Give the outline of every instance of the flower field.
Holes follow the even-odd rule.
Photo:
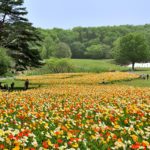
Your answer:
[[[133,79],[139,77],[136,75],[125,73],[121,73],[90,74],[64,74],[40,76],[28,77],[29,81],[33,83],[42,83],[47,84],[47,87],[43,87],[26,91],[13,92],[9,93],[5,92],[0,92],[0,149],[17,150],[38,150],[55,149],[64,150],[68,149],[73,150],[77,149],[80,150],[120,150],[141,149],[145,150],[150,149],[150,88],[137,88],[125,86],[109,85],[98,85],[98,83],[104,80],[107,81],[113,81]],[[22,79],[26,79],[27,77],[19,77]]]
[[[107,73],[102,73],[98,74],[94,73],[71,73],[55,74],[51,74],[39,76],[28,76],[28,78],[33,83],[38,83],[54,85],[75,84],[82,84],[87,85],[87,84],[91,85],[95,85],[102,82],[103,81],[108,82],[124,80],[131,80],[137,78],[139,78],[139,75],[134,74],[130,73],[114,72],[111,72]],[[19,79],[21,79],[25,80],[27,78],[26,76],[24,77],[19,77]]]

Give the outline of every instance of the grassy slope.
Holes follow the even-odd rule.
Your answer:
[[[102,72],[117,71],[129,71],[129,68],[118,65],[116,65],[112,59],[99,60],[85,59],[68,59],[68,60],[74,67],[73,66],[74,70],[73,72],[93,72],[98,73]],[[46,65],[40,68],[41,69],[36,69],[32,71],[27,72],[28,75],[39,75],[51,73],[50,72],[46,66]]]
[[[83,59],[71,59],[72,64],[77,68],[77,72],[106,72],[115,70],[116,71],[125,71],[129,70],[128,68],[120,66],[115,64],[112,59],[99,60]]]

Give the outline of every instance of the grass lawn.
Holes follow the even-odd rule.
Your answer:
[[[121,85],[125,85],[137,87],[150,87],[150,78],[149,80],[139,79],[134,79],[136,80],[128,81],[124,81],[116,83],[114,84]]]
[[[142,68],[139,69],[135,71],[134,72],[138,74],[149,74],[150,76],[150,68],[144,69],[140,69]]]
[[[78,73],[79,72],[97,72],[97,73],[101,72],[116,71],[128,71],[129,69],[129,68],[118,65],[116,65],[112,59],[104,59],[100,60],[84,59],[72,59],[70,60],[71,62],[75,67]]]
[[[68,59],[68,60],[72,65],[74,69],[73,68],[73,72],[90,72],[99,73],[103,72],[118,71],[131,71],[131,68],[128,67],[115,64],[114,60],[112,59],[103,59],[99,60],[87,59]],[[46,66],[46,64],[40,68],[33,69],[32,71],[27,71],[27,75],[39,75],[52,73],[50,72],[52,71],[48,69],[50,68]],[[134,72],[141,74],[144,72],[145,73],[150,73],[150,69],[142,68],[136,68],[138,69]]]
[[[69,59],[67,60],[73,67],[72,73],[73,72],[91,72],[98,73],[102,72],[119,71],[129,71],[130,69],[130,68],[123,66],[122,66],[115,64],[114,60],[112,59],[103,59],[99,60],[89,59]],[[39,75],[52,73],[50,69],[49,70],[49,66],[48,68],[46,63],[45,65],[40,68],[36,68],[31,71],[27,71],[27,75]],[[47,61],[46,59],[45,61]],[[54,71],[53,73],[55,73]]]
[[[24,80],[14,79],[16,78],[12,78],[10,79],[0,80],[0,82],[3,84],[1,85],[8,84],[9,88],[11,84],[13,81],[15,83],[14,90],[23,90],[24,89],[24,85],[25,81]],[[38,88],[38,86],[39,85],[35,84],[30,83],[29,89],[36,88]]]

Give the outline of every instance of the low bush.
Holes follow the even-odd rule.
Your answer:
[[[74,67],[70,62],[68,59],[60,59],[54,58],[46,61],[46,66],[51,73],[60,73],[73,72],[74,71]]]

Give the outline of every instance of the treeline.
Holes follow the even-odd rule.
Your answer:
[[[98,59],[113,58],[113,52],[112,52],[114,43],[117,39],[126,35],[129,33],[133,33],[137,32],[145,35],[147,40],[150,41],[150,24],[135,26],[129,25],[116,26],[96,27],[76,27],[71,30],[66,30],[57,28],[51,29],[38,29],[41,33],[43,37],[43,40],[41,48],[40,46],[41,55],[43,59],[47,59],[53,57],[64,58],[68,57],[75,58],[85,58]]]

